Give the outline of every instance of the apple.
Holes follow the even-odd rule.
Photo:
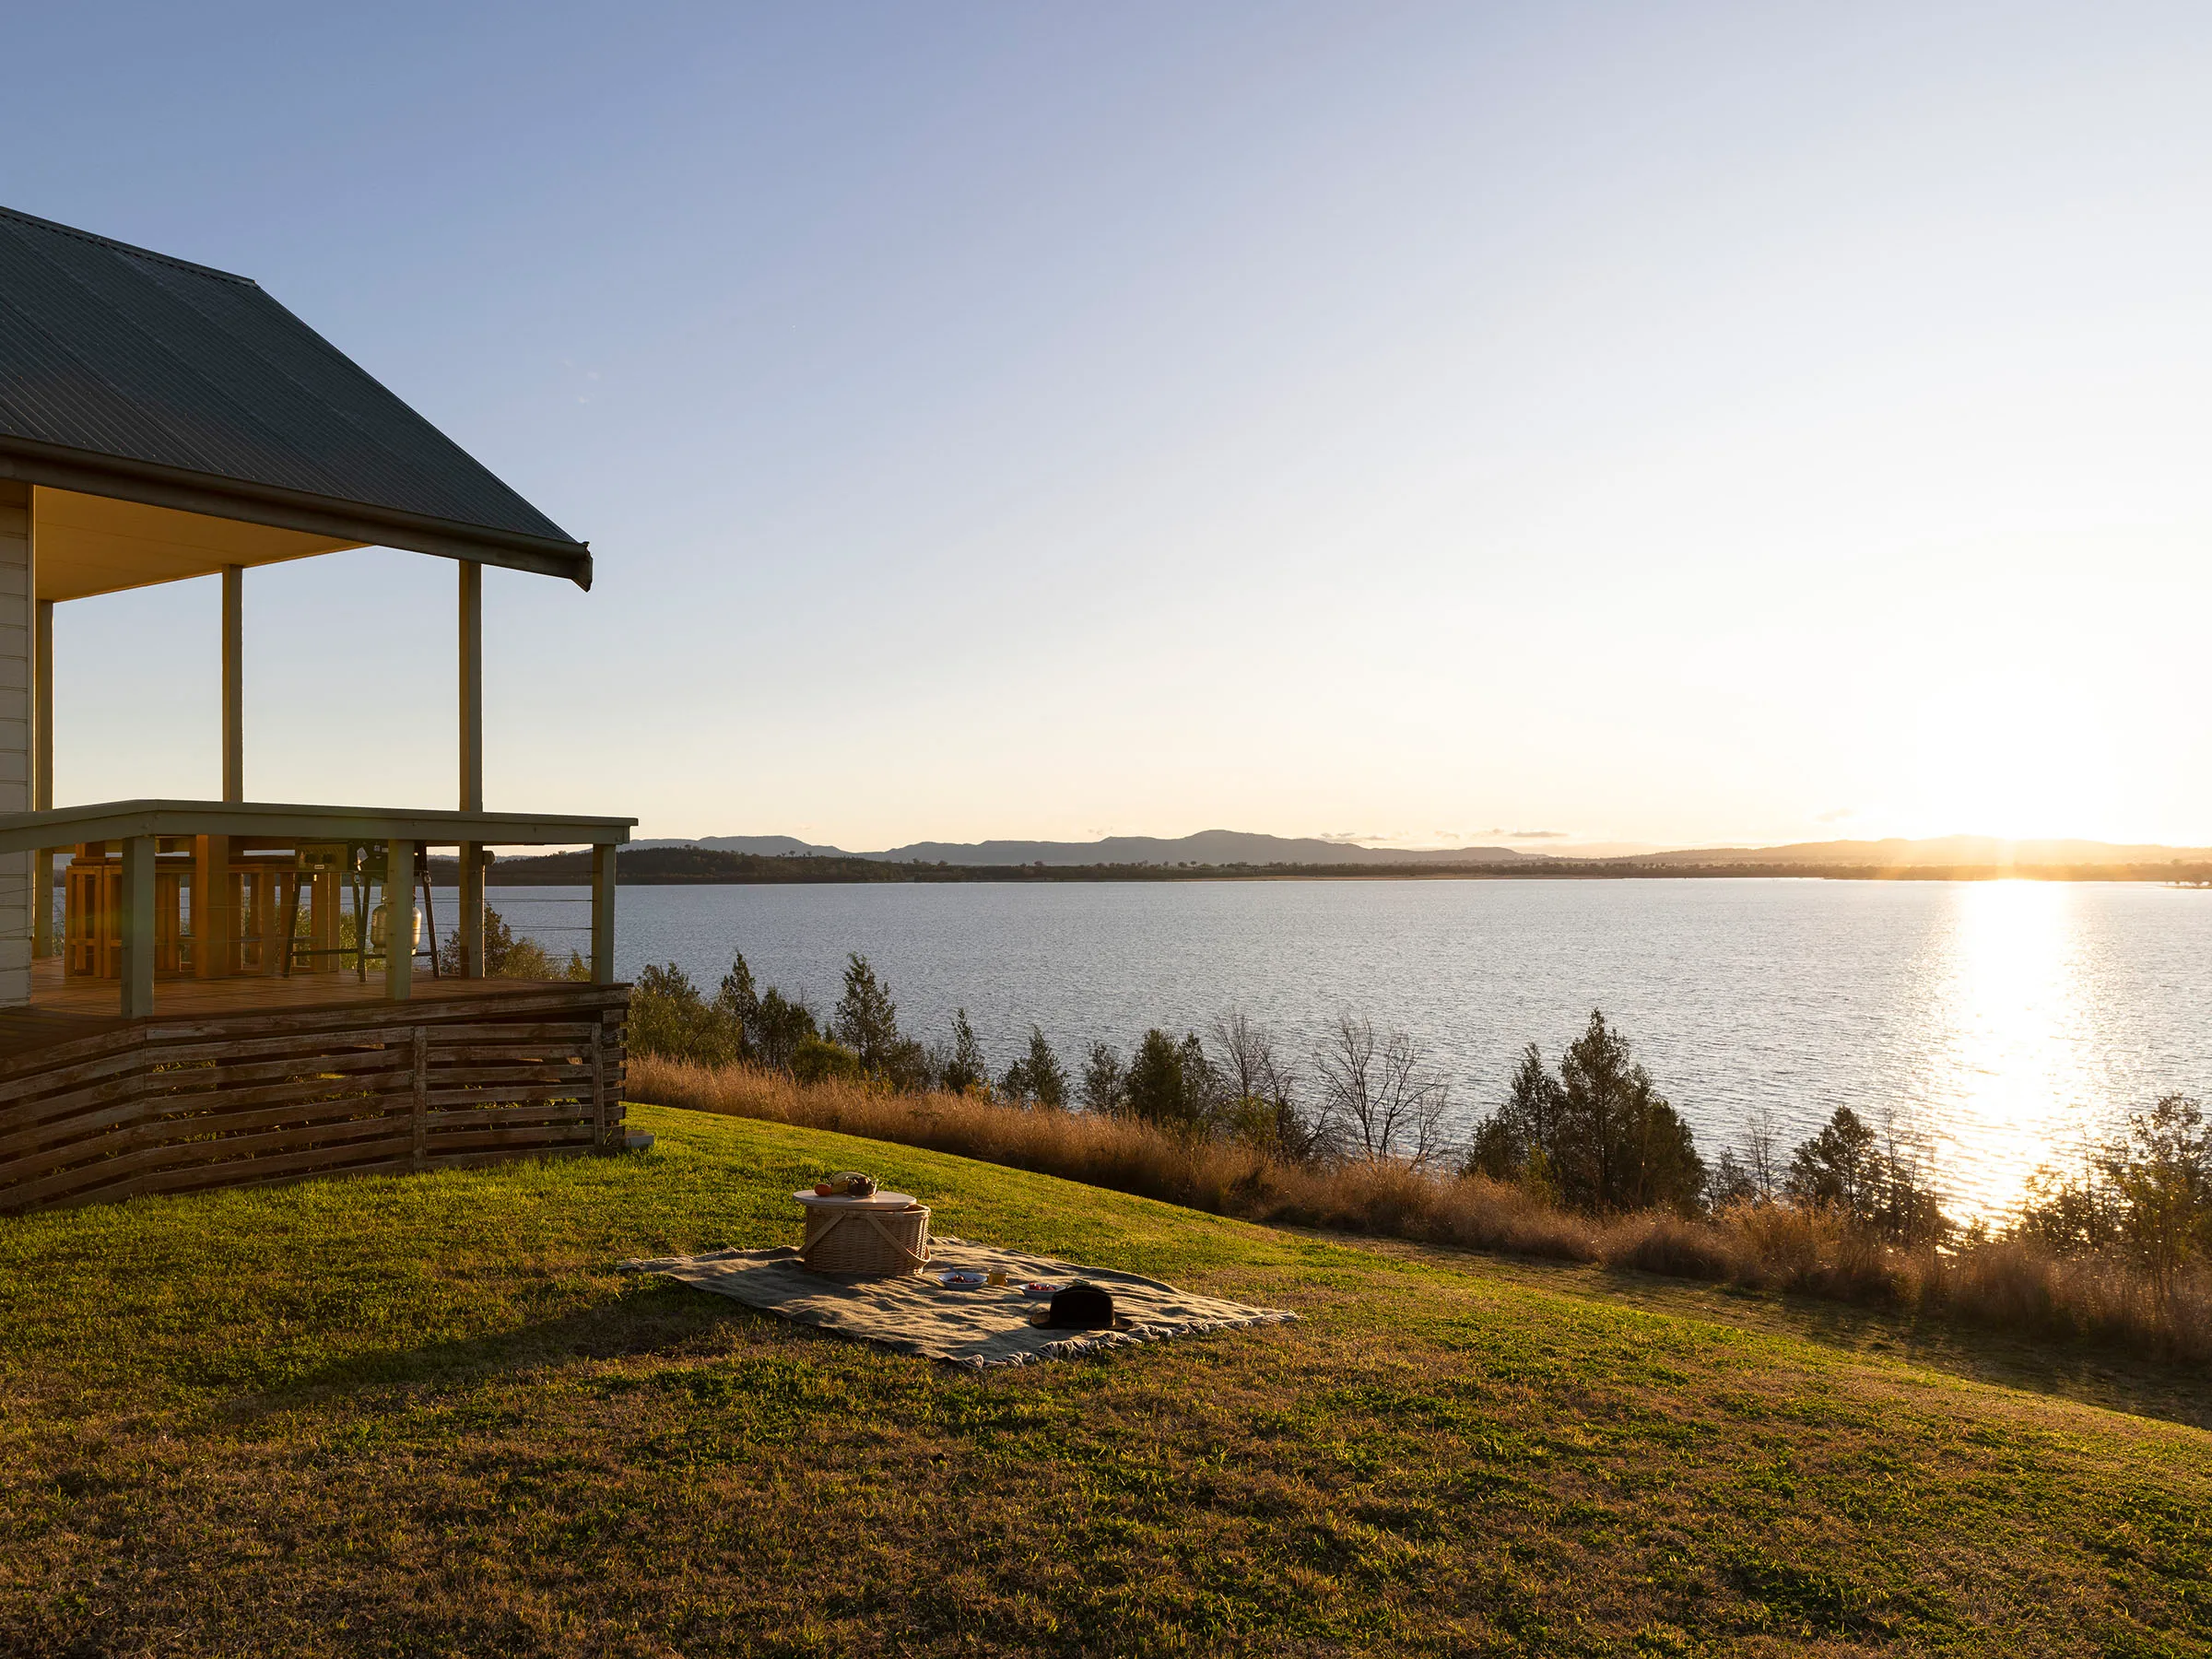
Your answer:
[[[826,1197],[833,1195],[834,1190],[829,1182],[817,1182],[814,1190],[816,1196]]]

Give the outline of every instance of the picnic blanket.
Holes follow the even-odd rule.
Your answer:
[[[896,1351],[974,1369],[1027,1364],[1190,1334],[1293,1321],[1297,1314],[1195,1295],[1150,1279],[940,1237],[933,1240],[930,1265],[920,1275],[854,1280],[836,1278],[806,1270],[794,1249],[726,1250],[691,1256],[622,1261],[620,1271],[660,1274],[779,1316],[879,1344]],[[1065,1283],[1081,1277],[1109,1289],[1129,1329],[1073,1331],[1031,1326],[1028,1319],[1043,1303],[1025,1298],[1018,1288],[1025,1282]],[[939,1286],[935,1275],[950,1268],[986,1272],[994,1267],[1006,1271],[1009,1287],[958,1289]]]

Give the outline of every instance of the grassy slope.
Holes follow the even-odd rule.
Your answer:
[[[637,1108],[662,1144],[645,1158],[158,1201],[0,1223],[0,1643],[23,1652],[530,1653],[1269,1651],[2200,1653],[2212,1628],[2212,1445],[2201,1430],[1981,1382],[1878,1350],[1878,1324],[1810,1341],[1771,1306],[1735,1321],[1726,1298],[1291,1236],[912,1149],[756,1123]],[[789,1327],[701,1293],[609,1272],[616,1257],[794,1239],[785,1192],[823,1164],[865,1166],[936,1205],[940,1229],[1158,1275],[1303,1312],[1304,1323],[977,1379]]]

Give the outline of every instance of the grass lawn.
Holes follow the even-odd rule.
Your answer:
[[[334,1182],[0,1220],[0,1650],[48,1653],[2212,1653],[2212,1453],[2194,1382],[1947,1335],[1938,1349],[1883,1322],[1580,1269],[1552,1270],[1286,1234],[918,1150],[745,1121],[637,1107],[652,1154],[401,1181]],[[612,1273],[618,1257],[796,1241],[789,1190],[825,1165],[865,1167],[935,1206],[939,1230],[1140,1272],[1301,1312],[1302,1323],[1130,1349],[1096,1360],[969,1376],[789,1326],[701,1292]]]

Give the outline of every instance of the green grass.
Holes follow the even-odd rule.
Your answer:
[[[19,1653],[1890,1653],[2179,1654],[2212,1652],[2212,1444],[2200,1428],[2094,1403],[2201,1416],[2196,1382],[2088,1361],[2026,1368],[2013,1349],[1862,1317],[1582,1269],[1550,1269],[1286,1234],[918,1150],[741,1120],[635,1108],[661,1143],[645,1157],[153,1201],[0,1222],[0,1648]],[[795,1240],[790,1189],[825,1165],[865,1167],[934,1204],[939,1229],[1300,1310],[1303,1322],[979,1377],[882,1354],[610,1266],[618,1257]]]

